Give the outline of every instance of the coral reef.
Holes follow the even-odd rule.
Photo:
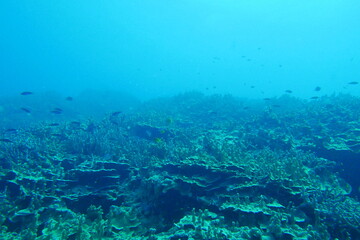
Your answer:
[[[0,239],[123,239],[172,239],[337,239],[360,239],[360,204],[358,200],[360,181],[356,175],[360,166],[360,121],[359,98],[346,95],[329,96],[310,102],[285,96],[265,103],[220,95],[206,96],[199,93],[187,93],[170,98],[148,101],[128,112],[106,115],[103,120],[64,121],[50,128],[48,122],[40,122],[30,127],[17,129],[15,134],[4,131],[3,138],[10,141],[0,141],[0,225]]]

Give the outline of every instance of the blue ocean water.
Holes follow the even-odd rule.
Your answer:
[[[359,80],[359,45],[360,39],[359,18],[360,3],[356,1],[311,1],[291,2],[279,0],[275,1],[163,1],[104,1],[51,2],[42,1],[9,1],[3,3],[0,12],[0,28],[1,32],[0,47],[0,68],[1,94],[16,93],[25,90],[39,91],[55,90],[66,94],[76,94],[88,89],[117,90],[129,92],[140,98],[147,99],[160,96],[167,96],[190,90],[197,90],[207,93],[228,93],[246,97],[257,98],[280,96],[289,88],[295,96],[307,98],[313,96],[313,88],[322,86],[321,95],[343,92],[359,95],[359,89],[348,86],[347,82]]]

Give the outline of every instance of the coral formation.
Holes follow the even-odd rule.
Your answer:
[[[61,122],[58,126],[48,127],[47,123],[40,122],[32,127],[18,129],[16,134],[4,133],[4,138],[12,141],[0,141],[0,211],[0,239],[160,239],[355,239],[360,238],[360,204],[358,200],[360,182],[356,174],[360,166],[359,109],[360,99],[346,95],[324,97],[312,102],[286,97],[272,100],[283,107],[274,107],[268,103],[246,101],[246,108],[243,100],[221,95],[207,96],[197,93],[187,93],[172,98],[149,101],[126,113],[116,113],[98,121],[92,120],[77,122],[71,120]]]

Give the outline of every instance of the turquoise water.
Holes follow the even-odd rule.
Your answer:
[[[39,0],[22,2],[12,0],[2,4],[0,11],[0,27],[1,31],[0,46],[0,64],[1,94],[14,93],[25,90],[40,91],[55,90],[69,94],[77,94],[87,89],[114,89],[129,92],[141,98],[148,98],[171,95],[190,90],[198,90],[207,93],[228,93],[246,97],[260,98],[278,96],[290,89],[299,97],[312,97],[314,87],[322,86],[321,95],[345,91],[359,96],[359,88],[351,88],[346,83],[352,81],[359,81],[360,75],[359,43],[360,39],[359,17],[360,5],[359,1],[301,1],[297,2],[279,1],[154,1],[96,1],[56,2]]]

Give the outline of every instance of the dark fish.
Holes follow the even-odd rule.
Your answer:
[[[54,110],[50,111],[50,113],[57,114],[62,114],[62,111],[61,111]]]
[[[8,139],[0,139],[0,142],[11,143],[12,143],[12,141]]]
[[[20,94],[25,96],[27,95],[31,95],[34,93],[29,91],[23,91],[25,92],[21,92]]]
[[[263,100],[268,101],[272,99],[269,98],[263,98]]]
[[[22,107],[21,110],[27,113],[31,113],[31,110],[27,108]]]
[[[321,89],[322,88],[318,86],[313,90],[316,91],[320,91]]]
[[[73,101],[73,97],[69,96],[64,99],[67,101]]]
[[[10,133],[18,131],[16,130],[18,129],[9,128],[11,129],[6,129],[5,132]]]
[[[351,85],[356,85],[360,83],[356,81],[352,81],[352,82],[347,83]]]
[[[54,133],[52,134],[51,135],[51,136],[58,137],[64,137],[64,135],[62,134]]]
[[[254,88],[256,87],[252,85],[251,87],[250,85],[250,88]]]
[[[111,115],[111,116],[115,117],[122,113],[122,111],[115,111],[117,112],[113,112]]]
[[[281,105],[275,104],[271,106],[278,108],[282,106]]]
[[[290,94],[294,91],[291,90],[286,90],[285,92]]]
[[[314,100],[320,98],[318,96],[314,96],[310,98],[310,99]]]
[[[54,108],[51,112],[50,110],[51,113],[56,114],[62,114],[63,110],[59,108]]]
[[[57,123],[50,123],[52,124],[47,125],[51,127],[55,126],[59,126],[61,124]]]

